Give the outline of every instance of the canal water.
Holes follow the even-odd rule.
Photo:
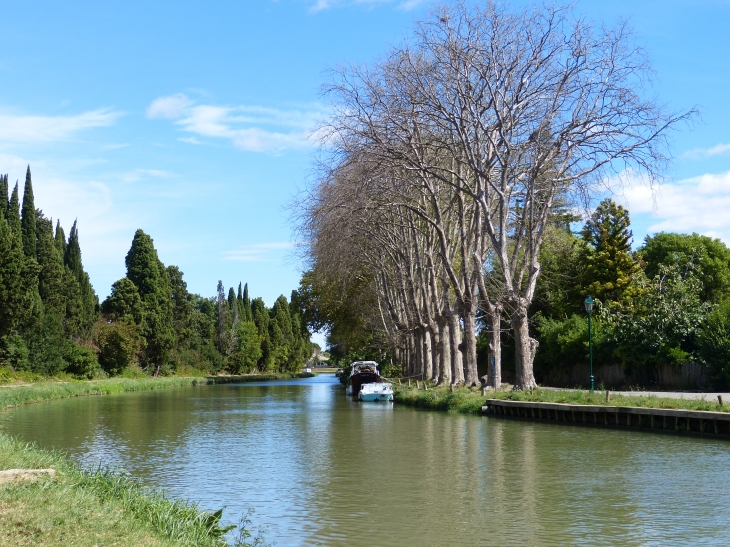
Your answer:
[[[267,540],[279,546],[554,546],[600,546],[730,545],[730,444],[722,441],[538,423],[420,411],[391,404],[358,403],[348,399],[333,376],[323,375],[305,380],[234,385],[204,386],[98,397],[83,397],[25,406],[1,413],[2,430],[43,446],[59,448],[84,465],[121,467],[147,484],[195,501],[212,510],[225,506],[224,519],[233,524],[251,507],[254,524],[268,527]]]

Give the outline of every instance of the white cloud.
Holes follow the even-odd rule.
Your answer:
[[[147,178],[169,178],[175,175],[174,174],[164,170],[148,169],[136,169],[128,173],[122,175],[120,179],[125,182],[135,182]]]
[[[730,144],[720,143],[712,147],[705,149],[697,148],[684,153],[683,156],[692,159],[703,159],[715,156],[724,154],[730,152]]]
[[[173,96],[158,98],[149,107],[147,113],[148,117],[174,119],[174,123],[195,136],[178,139],[191,144],[203,144],[197,137],[228,140],[241,150],[259,152],[274,152],[289,149],[299,149],[311,147],[316,141],[316,136],[312,136],[311,131],[323,116],[324,110],[320,107],[284,110],[253,105],[244,105],[222,106],[206,104],[196,104],[182,93]]]
[[[88,128],[111,126],[122,114],[108,109],[98,109],[73,116],[47,116],[17,115],[9,113],[0,113],[0,141],[17,143],[22,141],[27,143],[59,141],[68,139],[75,133]]]
[[[146,114],[148,118],[176,119],[182,117],[192,103],[190,99],[182,93],[156,99],[148,108]]]
[[[648,214],[653,221],[647,231],[651,233],[661,231],[684,232],[696,232],[714,237],[718,237],[730,244],[730,171],[718,174],[705,174],[700,176],[663,184],[654,190],[635,178],[630,185],[626,185],[616,198],[623,203],[632,214]]]
[[[314,13],[337,7],[360,5],[370,7],[383,4],[395,4],[397,8],[404,11],[408,11],[430,0],[316,0],[310,6],[310,11]]]
[[[291,248],[295,245],[291,242],[274,242],[270,243],[252,244],[237,250],[223,252],[224,260],[231,261],[254,262],[262,262],[271,260],[270,256],[277,251]]]

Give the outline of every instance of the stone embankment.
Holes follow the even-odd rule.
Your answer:
[[[598,427],[627,428],[650,431],[699,435],[730,439],[730,413],[694,410],[648,408],[620,406],[574,404],[488,399],[481,409],[482,414],[490,416]]]

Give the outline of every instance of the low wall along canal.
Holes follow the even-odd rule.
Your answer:
[[[551,403],[489,399],[482,408],[482,414],[498,417],[502,417],[603,427],[631,428],[652,431],[690,434],[730,439],[730,413],[705,411],[593,405],[574,405],[562,403]]]

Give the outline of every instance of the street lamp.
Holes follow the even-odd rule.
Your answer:
[[[591,394],[594,390],[593,362],[592,349],[592,337],[591,318],[591,314],[593,309],[594,301],[590,295],[585,299],[584,303],[588,316],[589,352],[590,376],[590,388]]]

